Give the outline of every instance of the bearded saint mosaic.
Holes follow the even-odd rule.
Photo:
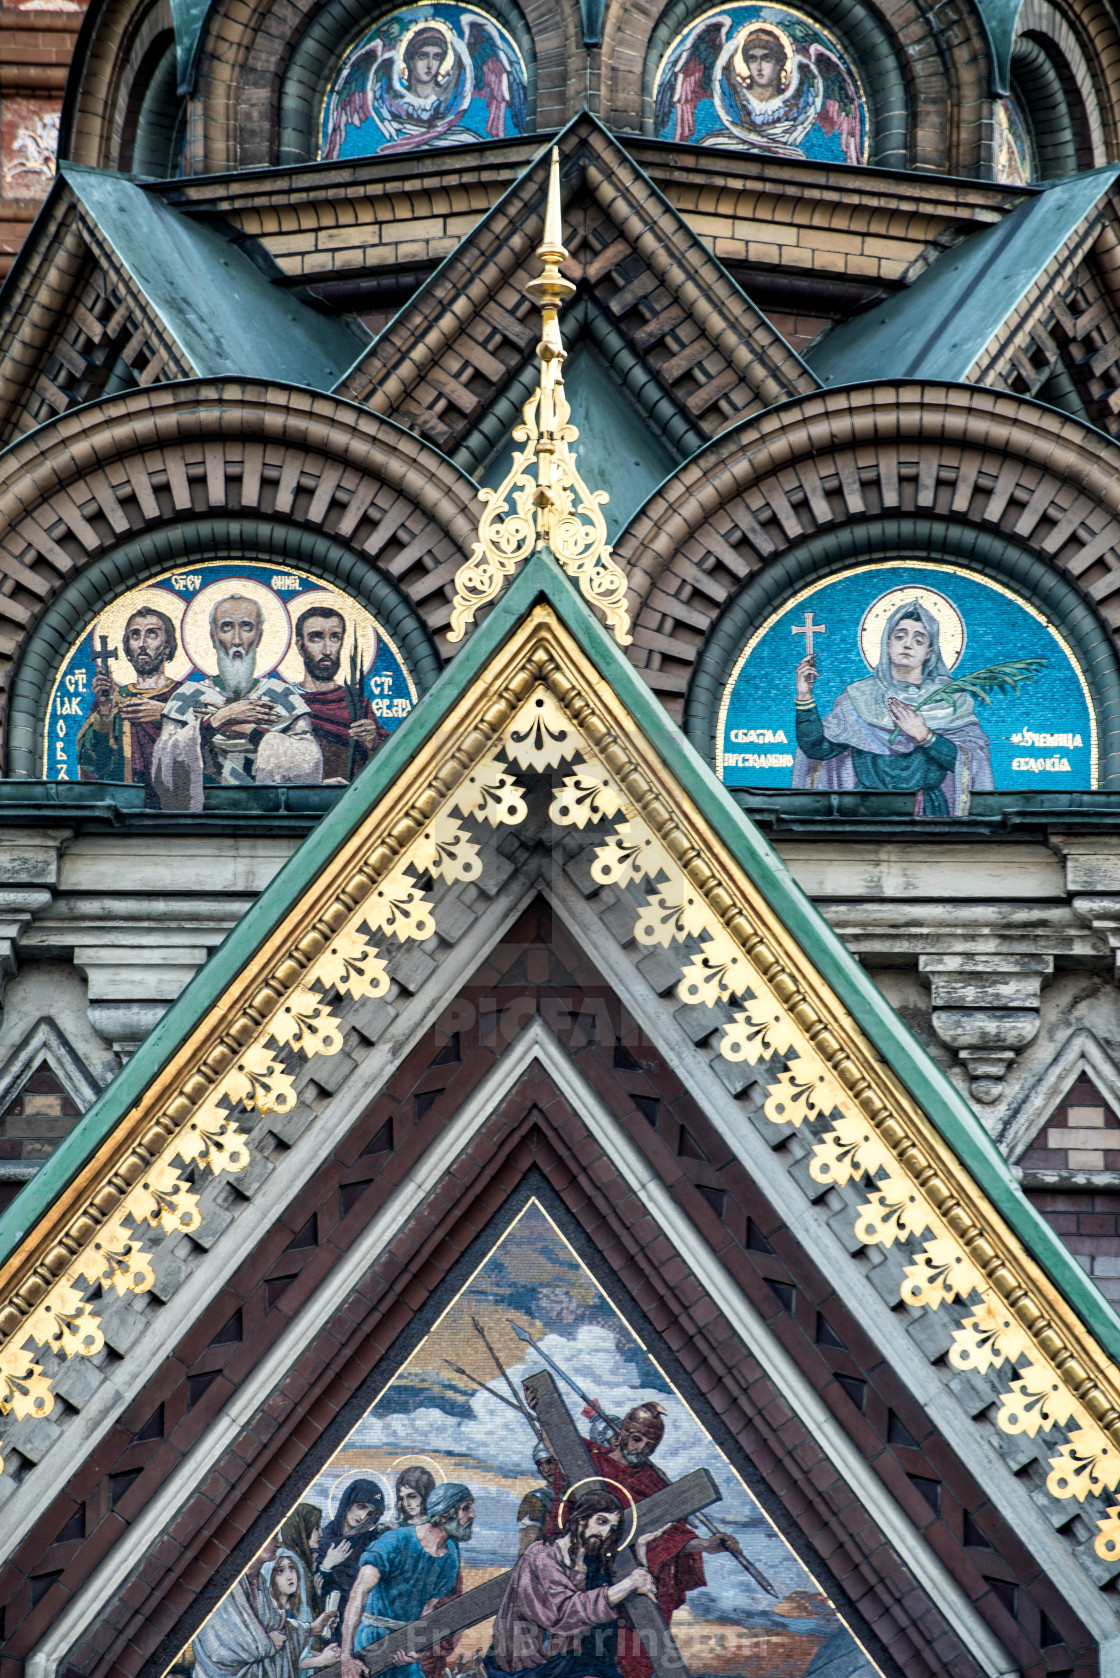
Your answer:
[[[400,9],[379,20],[350,50],[326,93],[321,120],[320,157],[325,160],[442,147],[524,135],[527,127],[525,64],[513,39],[494,20],[473,8],[446,3]]]
[[[656,1669],[628,1620],[626,1604],[638,1592],[657,1608],[693,1678],[871,1678],[878,1670],[736,1472],[537,1201],[530,1202],[467,1284],[171,1665],[175,1678],[289,1678],[341,1663],[341,1678],[364,1678],[383,1669],[404,1678],[651,1678]],[[681,1517],[636,1537],[632,1572],[617,1554],[639,1531],[642,1502],[698,1470],[712,1476],[703,1510],[681,1490]],[[417,1623],[453,1603],[458,1631],[426,1646]],[[545,1429],[547,1378],[570,1431],[564,1448],[556,1446]]]
[[[49,703],[44,743],[44,779],[116,782],[143,786],[148,807],[199,811],[207,788],[270,785],[346,785],[408,714],[416,698],[411,678],[392,640],[365,607],[342,591],[308,575],[257,564],[218,560],[171,572],[132,589],[108,604],[71,649],[58,673]]]
[[[659,139],[730,149],[762,151],[778,155],[860,164],[867,162],[868,110],[857,71],[836,41],[813,20],[787,6],[734,5],[708,12],[692,23],[669,48],[658,72],[655,89],[655,131]]]
[[[1061,632],[1032,607],[996,583],[948,565],[889,564],[861,567],[805,589],[769,618],[744,646],[724,691],[717,731],[717,769],[727,785],[836,792],[862,790],[906,795],[918,816],[968,815],[972,795],[994,790],[1089,790],[1097,784],[1097,729],[1085,676]]]

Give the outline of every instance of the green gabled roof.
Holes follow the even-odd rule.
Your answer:
[[[214,229],[164,204],[159,197],[119,174],[63,162],[60,174],[200,377],[249,376],[330,391],[361,347],[345,325],[313,310],[274,284],[246,255]]]
[[[439,730],[460,699],[481,679],[505,643],[537,603],[548,603],[721,843],[725,845],[826,983],[929,1118],[977,1184],[1111,1355],[1120,1358],[1120,1319],[1048,1224],[1027,1200],[983,1125],[790,874],[784,862],[699,755],[549,555],[534,556],[410,715],[280,871],[87,1113],[0,1218],[0,1262],[4,1262],[138,1100],[165,1064],[217,1004],[226,989],[315,882],[332,857],[375,809],[396,778]]]
[[[965,378],[976,359],[1120,173],[1120,165],[1111,165],[1057,181],[1035,192],[998,223],[972,235],[934,261],[909,287],[831,330],[816,346],[806,352],[806,359],[824,386],[884,379],[914,378],[959,381]]]

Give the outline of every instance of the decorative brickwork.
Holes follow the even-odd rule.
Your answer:
[[[682,1208],[1012,1652],[1025,1678],[1066,1670],[1090,1678],[1096,1655],[1064,1604],[825,1280],[597,972],[538,904],[531,906],[397,1070],[351,1132],[264,1237],[76,1478],[58,1496],[0,1576],[11,1628],[0,1676],[17,1678],[20,1658],[146,1505],[235,1389],[289,1324],[529,1018],[545,1020]],[[608,1275],[615,1274],[904,1672],[972,1678],[977,1670],[807,1433],[796,1420],[544,1072],[527,1073],[349,1303],[321,1328],[282,1387],[231,1448],[71,1664],[90,1678],[139,1672],[158,1647],[169,1658],[225,1578],[224,1557],[244,1561],[299,1491],[284,1485],[470,1245],[535,1167],[582,1228]],[[1055,1626],[1067,1644],[1048,1643]]]
[[[632,657],[668,706],[678,713],[696,653],[722,609],[751,575],[818,530],[838,529],[886,514],[920,513],[1000,531],[1076,580],[1110,623],[1120,622],[1120,502],[1107,452],[1075,420],[989,391],[928,385],[869,385],[817,396],[741,426],[682,467],[641,510],[615,547],[639,600]]]
[[[572,127],[560,141],[566,191],[565,239],[572,256],[564,270],[606,322],[598,336],[621,338],[632,358],[644,360],[657,387],[642,399],[681,454],[752,412],[816,385],[768,322],[727,279],[682,221],[657,199],[623,150],[596,126],[587,121]],[[396,417],[450,452],[525,364],[537,336],[524,292],[543,215],[545,171],[543,159],[464,242],[413,304],[406,307],[339,387],[339,393]]]
[[[242,509],[335,535],[384,569],[438,631],[449,621],[451,582],[469,544],[474,521],[472,482],[416,438],[334,399],[279,387],[231,381],[171,387],[140,391],[59,419],[48,439],[41,430],[8,451],[0,498],[12,522],[0,546],[0,615],[9,627],[0,630],[0,684],[5,688],[29,627],[61,582],[129,535],[195,514]]]
[[[1016,1164],[1028,1177],[1027,1194],[1111,1302],[1120,1302],[1120,1191],[1087,1174],[1110,1172],[1120,1181],[1120,1119],[1087,1075],[1080,1078]],[[1068,1173],[1068,1181],[1046,1188],[1030,1186],[1030,1174],[1041,1171]]]

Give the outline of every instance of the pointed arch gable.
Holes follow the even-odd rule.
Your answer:
[[[1078,1505],[1102,1536],[1050,1519],[1042,1495],[1064,1503],[1071,1462],[1104,1460],[1120,1325],[1041,1220],[1022,1202],[990,1141],[552,566],[539,557],[179,999],[115,1082],[1,1220],[0,1333],[25,1399],[6,1399],[5,1441],[27,1462],[5,1495],[4,1546],[19,1572],[22,1649],[52,1671],[70,1598],[87,1634],[105,1600],[87,1580],[105,1552],[53,1555],[74,1491],[43,1515],[42,1496],[66,1468],[87,1501],[108,1472],[137,1477],[117,1486],[120,1521],[144,1515],[143,1469],[179,1482],[187,1525],[169,1534],[173,1546],[217,1539],[227,1554],[322,1423],[376,1361],[378,1348],[410,1320],[440,1242],[460,1251],[479,1223],[463,1183],[504,1195],[519,1177],[517,1125],[530,1155],[552,1121],[473,1095],[500,1056],[484,1017],[516,1036],[539,1010],[525,992],[543,978],[507,932],[543,887],[572,929],[564,983],[539,1011],[554,1036],[580,1022],[602,974],[660,1059],[656,1088],[693,1144],[670,1146],[624,1085],[618,1111],[639,1151],[628,1179],[621,1138],[590,1146],[585,1093],[554,1108],[559,1191],[593,1220],[604,1252],[623,1270],[636,1252],[641,1290],[685,1289],[659,1310],[707,1381],[743,1364],[743,1385],[720,1400],[739,1426],[762,1426],[773,1385],[752,1392],[763,1342],[710,1301],[726,1275],[746,1290],[751,1193],[766,1243],[796,1269],[814,1322],[823,1257],[868,1360],[877,1346],[895,1410],[917,1399],[938,1439],[936,1461],[959,1511],[978,1507],[979,1486],[1014,1512],[1020,1591],[1079,1646],[1113,1636],[1114,1618],[1097,1585],[1112,1574],[1109,1485]],[[907,1552],[918,1566],[931,1506],[900,1461],[883,1459],[884,1505],[863,1480],[830,1503],[860,1557]],[[206,1583],[197,1548],[174,1578],[130,1579],[98,1637],[101,1663],[140,1662]],[[969,1659],[991,1678],[1031,1659],[1031,1631],[969,1573],[963,1594],[988,1606],[953,1610]],[[1015,1430],[1016,1389],[1040,1378],[1063,1397],[1028,1446],[1040,1476],[1034,1497],[992,1441]],[[928,1599],[889,1589],[892,1638],[952,1664]],[[1018,1299],[1013,1340],[998,1363],[976,1363],[977,1332],[1010,1292]],[[656,1239],[685,1232],[657,1179],[704,1242],[678,1265]],[[235,1307],[262,1333],[234,1359],[220,1333]],[[108,1404],[91,1363],[98,1334],[120,1350]],[[236,1493],[221,1491],[203,1435],[236,1459]],[[61,1378],[85,1416],[36,1414]],[[856,1443],[848,1459],[854,1475],[868,1443],[858,1416],[829,1405]],[[377,1254],[353,1245],[392,1202]],[[291,1326],[318,1299],[313,1353]],[[318,1295],[340,1263],[351,1264],[350,1291]],[[810,1480],[829,1451],[795,1440]],[[60,1304],[80,1344],[53,1348]],[[120,1291],[104,1269],[109,1242],[126,1264]],[[91,1301],[77,1287],[90,1269],[109,1284]],[[461,995],[474,1012],[455,1025],[448,1003]],[[928,1566],[926,1588],[947,1599],[942,1573]],[[161,1544],[151,1564],[165,1570],[180,1558]],[[911,1335],[900,1301],[926,1325]],[[769,1423],[788,1427],[788,1397]],[[614,1226],[634,1212],[634,1239]]]

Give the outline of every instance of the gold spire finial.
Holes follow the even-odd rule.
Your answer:
[[[614,562],[601,507],[609,498],[607,492],[587,490],[568,445],[578,439],[564,391],[562,369],[565,356],[558,315],[577,287],[559,271],[568,254],[563,244],[558,149],[552,148],[543,235],[537,253],[543,272],[525,286],[529,296],[541,309],[542,329],[537,351],[541,366],[539,383],[522,410],[522,422],[513,429],[514,441],[521,444],[499,489],[482,488],[478,497],[486,504],[470,558],[457,572],[449,641],[459,641],[478,610],[497,596],[505,578],[537,548],[548,547],[590,603],[599,607],[620,645],[630,644],[625,576]],[[530,470],[535,460],[535,482]]]

